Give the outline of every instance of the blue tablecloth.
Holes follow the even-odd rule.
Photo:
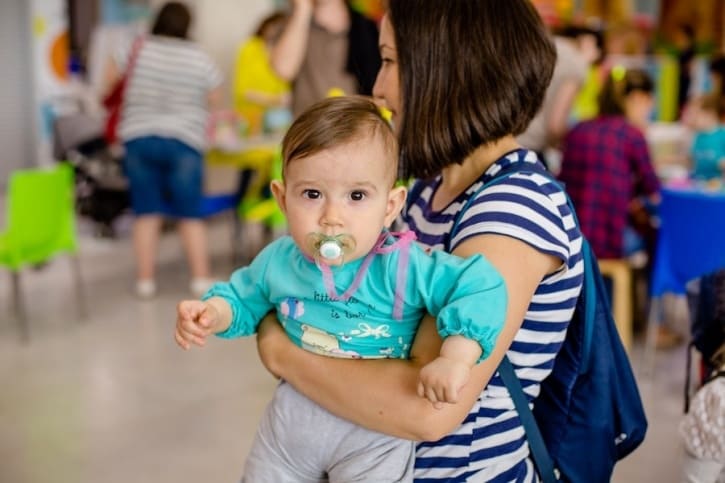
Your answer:
[[[659,209],[660,227],[651,284],[651,295],[657,297],[668,292],[676,294],[686,294],[685,286],[688,281],[719,269],[725,268],[725,191],[711,192],[693,189],[671,189],[667,188],[662,190],[662,201]]]

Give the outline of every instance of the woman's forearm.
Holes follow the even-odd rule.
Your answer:
[[[462,244],[456,254],[465,258],[475,253],[486,254],[505,279],[509,295],[506,321],[492,353],[472,369],[469,381],[461,390],[458,403],[445,405],[438,411],[428,400],[416,395],[420,368],[440,355],[442,342],[433,317],[427,317],[421,322],[412,347],[410,360],[358,360],[338,359],[312,354],[293,344],[273,316],[269,316],[258,328],[258,346],[263,363],[273,373],[285,379],[303,394],[334,414],[364,427],[391,435],[416,440],[435,441],[454,431],[468,415],[505,354],[520,327],[536,287],[546,273],[552,273],[560,267],[561,261],[552,256],[542,254],[526,244],[505,236],[492,235],[472,239]]]
[[[420,367],[437,356],[441,342],[436,330],[434,320],[423,321],[417,339],[425,338],[423,342],[417,342],[420,351],[410,360],[389,359],[367,360],[336,359],[310,353],[292,344],[280,328],[275,341],[274,357],[264,361],[270,369],[312,400],[338,416],[372,430],[399,437],[415,440],[437,440],[454,430],[463,421],[482,389],[482,384],[474,383],[468,384],[462,393],[461,402],[436,411],[427,399],[419,397],[416,392]],[[261,342],[260,351],[265,352],[262,346],[265,342]],[[280,344],[288,345],[281,351]]]

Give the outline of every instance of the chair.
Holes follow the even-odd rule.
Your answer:
[[[29,328],[27,314],[24,304],[20,279],[21,270],[28,266],[39,266],[49,261],[58,254],[65,253],[71,255],[71,267],[76,288],[77,305],[80,318],[85,318],[86,313],[77,248],[74,203],[74,174],[72,166],[66,163],[60,163],[50,169],[32,169],[15,171],[10,176],[6,200],[6,230],[0,234],[0,264],[10,270],[12,277],[12,294],[14,313],[19,325],[22,342],[29,342]]]
[[[632,280],[633,278],[630,263],[625,259],[599,259],[599,265],[600,271],[603,276],[612,280],[612,310],[614,319],[621,339],[625,349],[629,352],[632,344],[633,326]]]
[[[231,261],[234,266],[240,257],[239,243],[240,244],[242,230],[241,223],[236,214],[238,208],[246,190],[246,186],[241,176],[240,181],[237,191],[232,193],[214,194],[205,194],[202,199],[202,205],[201,210],[203,218],[208,218],[219,215],[226,212],[230,213],[233,224],[231,243]]]
[[[281,139],[277,134],[264,137],[245,139],[238,149],[230,150],[211,148],[206,155],[207,163],[211,166],[232,166],[241,171],[247,173],[250,177],[245,180],[241,198],[237,208],[237,219],[235,223],[233,262],[236,266],[237,258],[237,249],[242,238],[246,223],[260,223],[274,237],[284,231],[286,226],[285,218],[267,191],[268,184],[271,179],[281,179],[282,167],[282,159],[279,144]]]
[[[250,187],[250,189],[243,199],[239,209],[239,216],[246,221],[252,222],[263,223],[272,231],[283,231],[286,227],[286,220],[275,200],[269,194],[265,194],[264,191],[270,180],[282,180],[282,166],[283,162],[282,157],[281,150],[277,149],[272,156],[268,170],[268,178],[262,180],[262,184],[258,183]]]

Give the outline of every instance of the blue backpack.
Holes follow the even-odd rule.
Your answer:
[[[584,283],[562,347],[556,357],[551,374],[542,382],[540,395],[535,399],[532,411],[511,363],[505,355],[499,367],[499,374],[510,393],[525,430],[532,456],[542,480],[546,483],[561,481],[596,483],[610,481],[615,463],[638,447],[643,440],[647,429],[647,422],[640,396],[630,363],[619,336],[612,316],[606,287],[588,242],[583,238]],[[500,171],[494,178],[479,188],[479,192],[515,173],[536,172],[556,182],[552,175],[541,166],[528,163],[516,162]],[[451,238],[459,225],[457,219],[451,231]],[[567,199],[570,209],[575,213],[571,200]],[[470,197],[468,203],[475,199],[477,193]],[[467,205],[460,212],[465,212]]]

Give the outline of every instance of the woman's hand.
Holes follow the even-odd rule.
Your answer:
[[[274,312],[270,312],[262,321],[259,325],[257,331],[257,342],[258,350],[261,361],[267,370],[277,378],[281,378],[280,372],[282,368],[280,364],[279,357],[287,351],[296,348],[291,341],[278,321]]]

